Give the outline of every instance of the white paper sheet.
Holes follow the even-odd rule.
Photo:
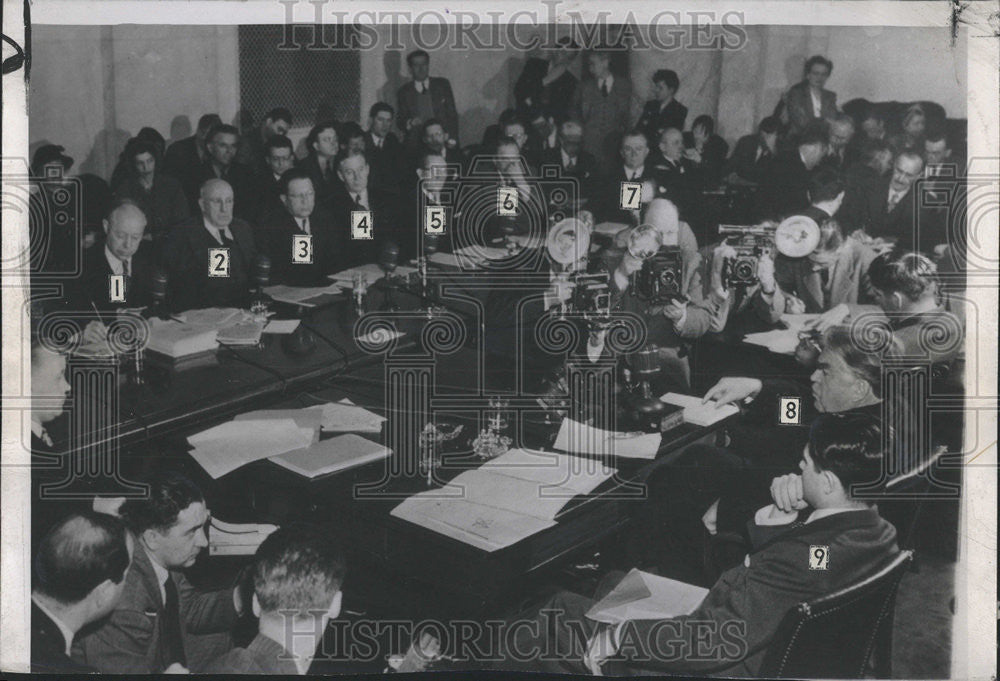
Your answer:
[[[323,431],[340,432],[350,431],[380,433],[385,418],[362,407],[355,405],[347,399],[335,403],[322,404],[323,416],[321,424]]]
[[[613,624],[628,621],[650,619],[661,620],[691,613],[698,607],[708,593],[708,589],[675,580],[643,572],[633,568],[609,594],[593,605],[586,615],[591,620]]]
[[[299,319],[295,319],[291,320],[271,320],[264,329],[264,333],[275,334],[291,334],[297,329],[300,323]]]
[[[567,452],[603,456],[617,456],[626,458],[653,459],[656,455],[662,440],[661,433],[619,433],[597,428],[565,418],[562,423],[553,447]]]
[[[683,417],[685,422],[704,427],[715,423],[739,412],[738,408],[732,404],[718,406],[717,402],[713,401],[703,404],[700,397],[675,393],[668,393],[660,397],[661,401],[684,408]]]
[[[251,420],[231,421],[190,436],[187,441],[195,448],[189,453],[212,477],[216,479],[248,463],[264,458],[305,447],[312,442],[316,430],[298,426],[293,419],[279,420]]]
[[[585,458],[554,452],[539,452],[531,450],[514,449],[484,464],[479,470],[491,472],[528,481],[533,481],[543,486],[556,485],[569,490],[575,495],[588,494],[616,473],[616,469],[597,459]]]
[[[764,332],[748,334],[742,339],[747,343],[764,347],[776,354],[793,355],[799,342],[797,329],[776,329]]]

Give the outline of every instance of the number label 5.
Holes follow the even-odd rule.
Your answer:
[[[425,233],[431,235],[437,235],[444,234],[446,230],[445,226],[446,222],[446,210],[444,206],[427,206],[425,217]]]
[[[797,397],[781,397],[779,400],[779,410],[778,421],[780,425],[799,425],[801,422],[801,400]]]
[[[230,248],[209,248],[208,267],[208,277],[230,277]]]
[[[311,235],[303,234],[297,234],[292,236],[292,262],[295,264],[313,264],[313,244]]]

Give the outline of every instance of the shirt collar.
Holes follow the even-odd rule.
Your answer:
[[[562,159],[563,165],[568,165],[570,162],[575,160],[574,158],[569,156],[564,148],[560,148],[561,157]]]
[[[32,596],[32,601],[44,614],[48,616],[57,627],[63,636],[65,644],[65,654],[69,657],[75,633],[68,627],[50,610],[39,600]]]
[[[33,419],[31,421],[31,431],[37,438],[42,439],[45,432],[45,430],[41,423]]]
[[[614,75],[609,73],[605,78],[598,80],[598,85],[606,84],[609,91],[612,89],[614,81]]]
[[[623,169],[627,178],[632,179],[633,176],[637,174],[640,179],[643,175],[645,167],[646,166],[642,165],[635,169],[630,169],[623,165]]]
[[[171,577],[168,569],[159,564],[152,554],[143,546],[143,550],[145,551],[154,572],[156,576],[162,601],[165,604],[166,595],[165,582]]]
[[[429,77],[421,81],[414,81],[415,87],[417,88],[418,92],[429,91],[429,82],[430,78]]]
[[[558,131],[554,128],[547,138],[548,143],[550,148],[555,148],[557,144]]]
[[[368,201],[368,196],[367,189],[360,192],[351,192],[351,196],[359,198],[359,203],[369,207],[370,208]]]
[[[123,274],[123,269],[122,260],[111,252],[107,245],[105,245],[104,252],[107,261],[111,269],[114,274]],[[131,267],[131,257],[124,259]]]
[[[221,244],[221,235],[224,234],[233,241],[232,233],[229,228],[220,228],[213,225],[208,222],[207,218],[203,218],[203,223],[206,230]]]

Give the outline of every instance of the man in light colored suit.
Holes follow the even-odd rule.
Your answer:
[[[411,152],[416,152],[421,141],[420,136],[423,124],[432,118],[440,120],[448,136],[457,142],[459,138],[458,117],[454,97],[450,83],[447,79],[429,76],[429,54],[422,50],[417,50],[407,55],[407,63],[413,79],[401,87],[397,93],[398,111],[397,124],[404,135],[405,143]]]
[[[621,137],[628,127],[632,95],[632,84],[626,77],[613,74],[610,69],[610,55],[605,52],[592,52],[588,58],[592,78],[583,81],[577,91],[573,109],[575,118],[583,123],[584,129],[583,149],[596,156],[607,168],[617,163]]]

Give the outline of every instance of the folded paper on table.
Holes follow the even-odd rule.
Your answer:
[[[617,624],[624,621],[645,620],[653,619],[662,620],[689,614],[697,608],[708,593],[708,589],[644,572],[633,568],[611,592],[592,606],[585,616],[591,620],[611,624]]]
[[[212,518],[209,527],[208,539],[210,555],[253,555],[265,538],[277,529],[277,525],[267,524],[243,524],[227,523],[216,518]]]
[[[345,398],[337,403],[322,404],[323,416],[321,424],[323,430],[335,432],[351,431],[377,433],[381,432],[383,422],[387,419],[377,414],[357,405]]]
[[[508,546],[555,525],[555,518],[570,500],[582,494],[589,494],[617,471],[613,468],[596,464],[589,466],[574,457],[565,454],[532,452],[514,449],[474,470],[464,472],[442,488],[414,495],[395,508],[392,515],[490,552]]]
[[[291,320],[271,320],[264,329],[263,333],[278,334],[291,334],[297,329],[301,321],[297,319],[293,319]]]
[[[743,341],[747,343],[764,347],[774,353],[778,354],[793,355],[799,342],[798,335],[798,329],[789,329],[777,329],[764,332],[748,334],[744,337]]]
[[[661,433],[622,433],[605,430],[565,418],[561,425],[553,447],[567,452],[600,456],[615,456],[627,458],[654,459],[657,453],[662,439]]]
[[[255,345],[259,343],[265,326],[265,322],[259,322],[248,320],[218,330],[216,339],[220,344],[229,345]]]
[[[257,410],[240,414],[234,417],[234,421],[280,421],[292,419],[298,427],[314,429],[317,437],[325,418],[325,405],[317,405],[311,407],[296,409]]]
[[[703,404],[700,397],[675,393],[668,393],[660,397],[661,401],[684,408],[683,416],[685,423],[706,427],[740,412],[734,404],[719,405],[714,401]]]
[[[307,447],[288,452],[269,458],[269,460],[307,478],[314,478],[358,466],[387,457],[391,454],[391,450],[380,444],[376,443],[354,434],[347,434],[316,442]]]
[[[293,419],[277,420],[251,420],[231,421],[190,436],[187,441],[195,448],[189,453],[209,475],[216,479],[248,463],[307,446],[312,442],[316,429],[299,427]]]

